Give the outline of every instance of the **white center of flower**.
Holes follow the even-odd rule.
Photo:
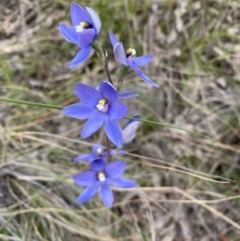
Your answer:
[[[106,98],[102,98],[102,100],[101,98],[96,106],[97,109],[104,113],[106,113],[108,109],[108,100]]]
[[[103,151],[102,148],[98,148],[97,151],[98,156],[100,156],[101,155]]]
[[[127,57],[131,56],[136,55],[136,50],[132,48],[130,48],[126,50],[126,53]]]
[[[75,26],[76,33],[77,32],[82,32],[83,31],[83,27],[79,25]]]
[[[98,175],[98,179],[102,182],[106,180],[106,177],[104,173],[103,172],[99,172]]]

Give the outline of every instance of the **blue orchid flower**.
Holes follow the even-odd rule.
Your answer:
[[[99,32],[101,28],[101,21],[97,13],[92,8],[88,7],[84,8],[76,3],[71,3],[71,9],[70,11],[72,23],[73,26],[67,26],[61,22],[59,28],[61,33],[66,40],[71,43],[76,44],[81,48],[72,61],[70,62],[69,67],[70,68],[74,67],[82,63],[89,56],[92,46],[93,41],[97,39]]]
[[[126,162],[118,160],[113,161],[107,165],[104,159],[98,159],[90,163],[90,169],[92,170],[82,172],[77,174],[73,177],[74,182],[78,185],[85,188],[79,196],[76,201],[77,205],[87,201],[93,197],[99,189],[101,199],[105,206],[111,208],[113,204],[114,199],[112,191],[110,186],[113,186],[123,188],[130,188],[138,186],[135,181],[121,177],[126,167]]]
[[[118,63],[122,64],[132,69],[147,83],[156,87],[158,87],[158,85],[154,82],[147,76],[145,75],[144,71],[139,68],[139,66],[143,66],[147,64],[152,61],[152,56],[148,55],[137,57],[133,58],[135,57],[132,56],[136,54],[136,51],[134,49],[130,48],[125,51],[122,43],[117,40],[115,36],[112,32],[109,32],[109,35],[112,46],[115,59]]]
[[[118,121],[127,115],[128,109],[126,105],[118,101],[118,94],[115,88],[107,81],[104,81],[100,83],[98,90],[90,86],[80,83],[76,85],[76,94],[81,101],[81,103],[77,103],[67,106],[61,112],[68,116],[79,119],[88,119],[83,128],[81,132],[81,138],[86,138],[90,136],[94,133],[103,125],[106,133],[109,139],[116,145],[121,148],[122,146],[122,131]]]
[[[108,152],[107,152],[106,148],[105,148],[100,144],[99,143],[95,143],[92,148],[92,152],[90,153],[83,154],[78,156],[73,159],[73,162],[80,162],[78,161],[86,162],[90,162],[100,158],[104,158],[108,156]],[[122,155],[126,152],[123,150],[116,150],[110,149],[109,152],[110,156],[117,155]]]
[[[136,132],[140,124],[139,118],[140,120],[140,116],[139,114],[135,114],[132,118],[134,119],[129,120],[129,121],[126,126],[123,130],[122,132],[123,134],[123,143],[126,144],[130,143],[134,138],[136,134]]]

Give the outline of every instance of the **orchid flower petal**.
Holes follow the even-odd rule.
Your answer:
[[[84,48],[86,47],[93,42],[93,40],[95,37],[95,30],[93,29],[87,29],[77,34],[79,35],[78,42],[79,47]]]
[[[100,83],[99,87],[99,91],[102,97],[106,98],[110,103],[113,102],[117,101],[118,97],[117,91],[116,90],[111,84],[106,81],[104,81]]]
[[[96,156],[92,153],[85,153],[87,154],[83,154],[78,156],[73,159],[73,161],[74,163],[79,162],[88,162],[92,161],[96,159]]]
[[[79,196],[76,201],[77,204],[80,204],[87,201],[93,197],[96,193],[101,183],[100,182],[96,182],[91,185],[85,188],[81,194]]]
[[[134,138],[138,127],[139,127],[140,123],[140,121],[138,121],[140,117],[140,116],[141,115],[137,114],[132,117],[133,118],[136,120],[129,120],[128,124],[126,126],[123,130],[122,132],[123,136],[123,143],[126,144],[130,143]]]
[[[78,25],[82,22],[87,22],[91,24],[93,24],[92,20],[90,16],[86,10],[81,6],[75,3],[71,3],[71,8],[70,12],[73,26],[77,26]]]
[[[131,118],[128,122],[127,125],[128,125],[133,122],[139,122],[140,116],[140,114],[136,113],[138,114],[136,114],[133,116]]]
[[[127,112],[128,114],[128,109],[126,105],[120,102],[114,102],[114,104],[113,102],[109,108],[108,113],[109,118],[113,120],[119,120],[126,116]]]
[[[128,66],[127,61],[126,54],[122,43],[120,42],[119,42],[115,44],[113,48],[114,56],[117,62],[122,64],[126,66]]]
[[[109,208],[111,208],[113,204],[113,202],[114,200],[112,191],[109,186],[105,183],[103,183],[100,187],[100,195],[102,202],[103,200],[104,205],[108,207]]]
[[[104,170],[106,166],[106,162],[105,159],[101,158],[97,159],[93,161],[89,164],[91,170],[95,172],[99,172]]]
[[[148,77],[144,74],[140,74],[140,77],[147,83],[153,86],[158,87],[160,87]]]
[[[126,167],[126,162],[122,161],[113,161],[109,163],[106,167],[105,171],[107,175],[107,177],[112,178],[120,177],[123,174]]]
[[[115,178],[107,178],[106,180],[107,184],[113,186],[123,188],[130,188],[138,186],[138,184],[134,181],[126,178],[122,178],[119,177]]]
[[[114,120],[109,119],[111,118],[106,117],[104,123],[104,128],[107,135],[110,140],[116,145],[120,148],[122,147],[122,131],[118,122]]]
[[[134,70],[138,75],[144,74],[144,71],[141,69],[132,65],[129,67]]]
[[[91,43],[90,45],[86,46],[85,48],[81,48],[76,55],[72,61],[70,62],[68,67],[71,68],[75,67],[85,61],[89,55],[92,47]]]
[[[72,44],[77,44],[78,42],[79,37],[77,32],[76,32],[74,27],[70,27],[65,25],[66,24],[60,23],[59,28],[59,30],[65,39],[69,42],[74,43]]]
[[[128,125],[124,128],[122,134],[123,132],[123,143],[126,144],[130,143],[134,138],[136,134],[136,131],[140,123],[141,122],[134,122]]]
[[[75,85],[76,87],[76,93],[79,98],[84,104],[93,108],[95,108],[101,98],[101,96],[99,92],[94,88],[88,85],[80,83],[79,83]]]
[[[118,42],[119,42],[116,38],[114,34],[110,31],[109,34],[110,40],[113,48]]]
[[[89,186],[96,182],[97,180],[97,176],[95,172],[91,171],[84,171],[82,172],[77,174],[72,177],[73,181],[78,185],[84,187]]]
[[[143,66],[147,64],[152,61],[152,56],[148,55],[144,55],[146,56],[142,56],[134,58],[133,57],[132,64],[134,64],[136,66]]]
[[[62,113],[68,116],[79,119],[85,119],[89,118],[96,113],[96,109],[94,109],[84,104],[80,103],[76,103],[71,105],[70,105],[62,109]]]
[[[99,33],[102,25],[101,20],[95,10],[89,7],[86,7],[86,11],[87,11],[91,18],[93,23],[93,27],[94,27],[97,33],[98,36]]]
[[[104,121],[105,115],[101,112],[98,111],[97,114],[94,115],[90,117],[83,127],[82,131],[81,132],[81,137],[82,139],[87,138],[97,131],[102,125]]]

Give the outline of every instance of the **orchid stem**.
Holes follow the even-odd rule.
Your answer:
[[[110,163],[111,159],[110,152],[110,143],[108,138],[106,135],[106,140],[107,154],[107,163]]]
[[[102,55],[104,55],[104,65],[105,71],[107,75],[108,80],[113,86],[113,84],[110,74],[108,66],[108,60],[107,53]]]
[[[108,52],[104,53],[102,48],[100,44],[101,43],[99,43],[96,41],[94,41],[93,44],[93,48],[98,52],[99,56],[99,57],[103,62],[105,71],[109,82],[113,85],[113,84],[110,74],[108,66],[108,57],[107,53]]]

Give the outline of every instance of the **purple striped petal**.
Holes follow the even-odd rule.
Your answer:
[[[81,161],[89,162],[94,160],[96,159],[96,155],[95,155],[92,153],[88,153],[86,154],[80,155],[74,158],[73,161],[75,163]]]
[[[126,105],[120,102],[115,102],[111,104],[109,109],[107,113],[110,119],[115,120],[119,120],[126,116],[127,112],[128,114],[128,109]]]
[[[160,87],[148,77],[144,74],[139,74],[142,79],[147,83],[153,86],[158,87]]]
[[[97,112],[96,109],[94,109],[84,104],[80,103],[76,103],[68,106],[62,109],[62,113],[68,116],[79,119],[86,119],[91,117],[92,116]]]
[[[107,175],[107,177],[112,178],[120,177],[123,174],[126,167],[126,162],[122,161],[112,161],[114,162],[110,162],[107,166],[105,170],[105,171]]]
[[[102,97],[106,98],[110,104],[111,103],[114,102],[118,100],[118,95],[116,90],[109,82],[105,81],[104,81],[100,83],[99,87],[99,91]]]
[[[80,83],[75,85],[76,87],[76,93],[78,97],[84,104],[93,108],[96,108],[96,106],[101,98],[101,96],[99,92],[94,88],[90,86],[85,84]]]
[[[70,27],[65,25],[66,24],[60,23],[59,28],[59,30],[65,39],[69,42],[74,43],[72,44],[77,44],[78,42],[79,36],[74,27]]]
[[[86,10],[81,6],[75,3],[71,3],[71,8],[70,12],[73,26],[77,26],[78,25],[82,22],[87,22],[91,24],[93,24],[92,20],[90,16]]]
[[[98,113],[90,117],[83,127],[82,131],[81,132],[81,137],[82,139],[87,138],[97,131],[102,125],[104,120],[105,116],[103,113],[98,111]]]
[[[93,161],[89,164],[91,170],[95,172],[105,171],[104,170],[106,166],[106,162],[105,159],[101,158],[99,159],[97,159]]]
[[[152,61],[152,56],[148,55],[144,55],[146,56],[142,56],[134,58],[133,57],[132,63],[137,66],[143,66],[147,64]]]
[[[120,126],[118,122],[114,120],[109,119],[111,118],[106,117],[104,123],[104,125],[105,131],[108,137],[114,144],[120,148],[122,147],[122,131]]]
[[[124,99],[128,99],[137,97],[139,95],[135,92],[137,91],[132,90],[134,91],[123,91],[119,93],[118,94],[118,98]]]
[[[70,62],[68,67],[71,68],[75,67],[85,61],[89,55],[92,47],[91,43],[90,45],[86,46],[85,48],[81,48],[76,55],[72,61]]]
[[[114,56],[117,62],[122,64],[128,66],[127,61],[126,54],[122,43],[120,42],[119,42],[115,44],[113,48]]]
[[[79,33],[79,35],[78,44],[80,48],[84,48],[88,46],[88,45],[92,43],[95,37],[95,33],[96,34],[94,29],[90,28],[90,29],[83,30],[83,31]]]
[[[100,188],[100,195],[102,202],[103,200],[104,205],[108,207],[109,208],[111,208],[113,204],[113,202],[114,200],[112,191],[109,186],[105,183],[103,183]]]
[[[112,186],[123,188],[130,188],[138,186],[138,185],[135,181],[128,179],[124,178],[120,178],[121,177],[117,178],[107,178],[106,180],[107,184],[111,185]]]
[[[95,10],[89,7],[86,7],[86,10],[90,16],[92,20],[94,29],[96,30],[97,34],[98,35],[100,31],[102,25],[101,20]]]
[[[85,188],[81,194],[79,196],[76,201],[77,204],[80,204],[87,201],[93,197],[96,193],[101,183],[99,182],[97,182]]]
[[[84,171],[82,172],[77,174],[72,177],[73,180],[77,185],[82,186],[84,187],[89,186],[96,182],[97,182],[97,176],[95,172],[91,171]]]
[[[109,33],[109,37],[112,45],[112,47],[114,47],[116,43],[117,44],[119,42],[116,38],[114,34],[110,31]]]

